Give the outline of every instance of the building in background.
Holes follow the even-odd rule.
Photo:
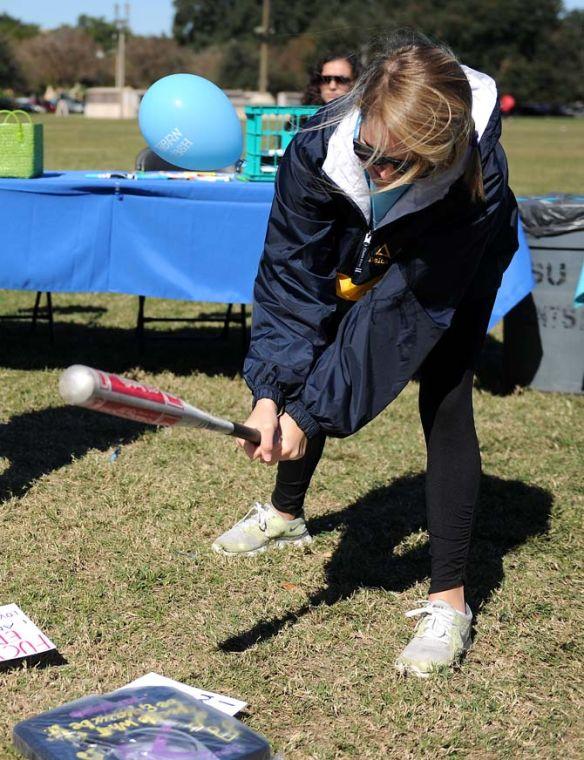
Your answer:
[[[85,101],[85,116],[89,118],[122,119],[134,119],[138,117],[139,104],[145,91],[127,87],[120,88],[114,87],[93,87],[87,89]]]

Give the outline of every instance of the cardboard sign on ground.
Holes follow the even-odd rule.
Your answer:
[[[56,650],[55,646],[47,637],[16,604],[0,605],[0,664],[16,661],[23,658],[34,657]]]

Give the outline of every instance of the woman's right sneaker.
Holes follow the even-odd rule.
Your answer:
[[[406,617],[420,617],[413,637],[394,663],[401,674],[411,674],[421,678],[426,678],[436,671],[457,665],[471,645],[472,612],[467,604],[465,615],[443,600],[423,601],[423,606],[406,613]]]
[[[244,518],[216,539],[212,546],[213,551],[230,556],[251,556],[264,552],[271,547],[280,548],[310,544],[313,540],[309,534],[303,517],[299,517],[290,521],[282,517],[270,503],[263,504],[257,501]]]

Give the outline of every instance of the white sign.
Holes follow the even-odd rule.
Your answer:
[[[230,697],[212,692],[202,690],[196,687],[193,687],[155,673],[149,673],[126,685],[124,688],[130,688],[148,686],[165,686],[174,688],[195,698],[204,702],[210,706],[218,710],[231,716],[235,715],[245,707],[247,703]]]
[[[53,650],[57,650],[55,646],[16,604],[0,605],[0,663],[11,661],[44,653]]]

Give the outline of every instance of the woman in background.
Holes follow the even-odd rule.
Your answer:
[[[320,58],[310,73],[310,78],[301,103],[307,105],[324,105],[339,97],[348,93],[361,73],[361,67],[355,55],[351,53],[330,53]]]

